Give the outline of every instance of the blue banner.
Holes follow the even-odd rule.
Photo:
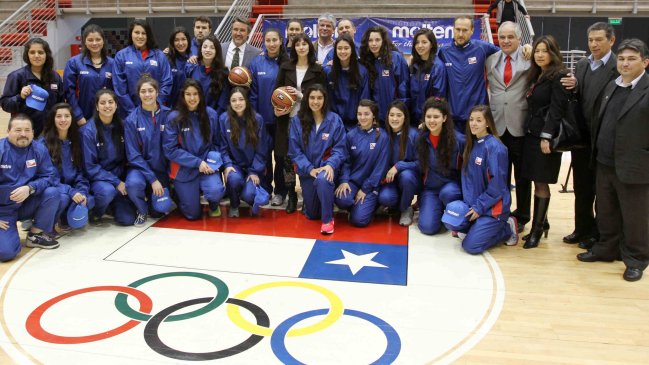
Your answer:
[[[432,30],[436,37],[439,46],[451,43],[453,38],[453,18],[430,19],[426,18],[386,18],[364,17],[362,18],[350,18],[356,27],[355,41],[359,46],[363,33],[370,27],[376,25],[386,28],[389,36],[402,53],[407,54],[411,54],[413,41],[412,37],[415,32],[422,28],[427,28]],[[304,33],[308,35],[314,42],[317,38],[317,18],[307,18],[301,20],[304,26]],[[265,19],[263,25],[263,29],[276,28],[283,32],[283,36],[286,37],[285,29],[288,19]],[[477,18],[474,22],[475,30],[471,39],[480,39],[481,31],[481,21]]]

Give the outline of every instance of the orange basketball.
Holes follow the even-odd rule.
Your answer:
[[[275,89],[273,93],[271,98],[271,102],[275,108],[281,109],[285,109],[290,108],[296,103],[297,97],[292,95],[287,91],[286,87],[280,87]]]
[[[240,66],[236,66],[230,70],[228,80],[232,86],[239,86],[248,87],[252,84],[252,76],[250,71],[246,67]]]

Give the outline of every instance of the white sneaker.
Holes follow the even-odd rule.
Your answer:
[[[463,241],[467,234],[466,233],[458,232],[457,233],[457,237],[462,241]]]
[[[281,195],[274,195],[271,200],[271,205],[274,206],[280,206],[282,205],[284,201],[284,197]]]
[[[508,240],[504,244],[508,246],[513,246],[517,244],[519,239],[518,231],[517,229],[518,225],[517,218],[512,216],[510,216],[507,222],[509,226],[512,233]]]

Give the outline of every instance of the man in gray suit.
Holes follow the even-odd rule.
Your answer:
[[[521,176],[523,144],[525,133],[524,126],[527,115],[527,108],[526,93],[529,87],[527,77],[530,61],[524,58],[522,48],[520,44],[521,36],[521,31],[518,25],[512,22],[503,22],[498,31],[498,37],[501,50],[487,58],[485,63],[490,93],[490,105],[495,121],[498,135],[507,147],[510,161],[509,174],[511,182],[512,166],[515,177],[517,209],[511,214],[517,218],[519,233],[523,230],[524,226],[530,219],[531,182]]]
[[[649,51],[645,43],[638,39],[626,39],[621,42],[617,50],[617,68],[621,76],[608,83],[604,91],[598,115],[591,128],[592,160],[596,165],[597,223],[600,235],[599,240],[589,251],[576,255],[581,262],[612,261],[620,256],[627,267],[622,277],[628,281],[640,280],[644,270],[649,264],[649,124],[647,118],[649,114],[649,76],[644,70],[649,64]]]
[[[253,58],[261,53],[261,49],[246,43],[251,30],[251,26],[247,18],[235,17],[232,26],[232,41],[223,43],[221,46],[225,64],[228,69],[238,66],[248,67]]]

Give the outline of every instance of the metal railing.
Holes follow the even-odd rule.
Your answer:
[[[114,14],[145,13],[152,14],[179,13],[184,14],[192,12],[205,12],[216,13],[226,11],[232,3],[232,0],[130,0],[72,0],[70,7],[60,9],[61,14]]]
[[[493,44],[493,37],[489,17],[485,16],[483,16],[479,19],[481,19],[481,25],[482,23],[481,32],[481,38],[482,40]]]
[[[568,51],[560,51],[563,58],[564,65],[573,73],[574,73],[577,62],[586,56],[586,51],[578,50],[572,50]]]
[[[649,12],[649,0],[527,0],[528,10],[537,11],[550,11],[551,13],[570,12],[586,12],[594,14],[601,13],[611,13],[609,12],[636,14],[639,12]]]
[[[235,17],[242,17],[246,19],[249,19],[250,14],[254,0],[235,0],[232,5],[229,9],[224,17],[219,24],[214,34],[221,43],[227,42],[231,41],[232,37],[231,32],[231,28],[233,21]]]
[[[535,34],[529,17],[526,16],[519,12],[516,12],[517,16],[516,20],[519,25],[522,34],[521,39],[521,44],[532,44],[534,39]],[[520,4],[527,9],[524,0],[519,0]]]

